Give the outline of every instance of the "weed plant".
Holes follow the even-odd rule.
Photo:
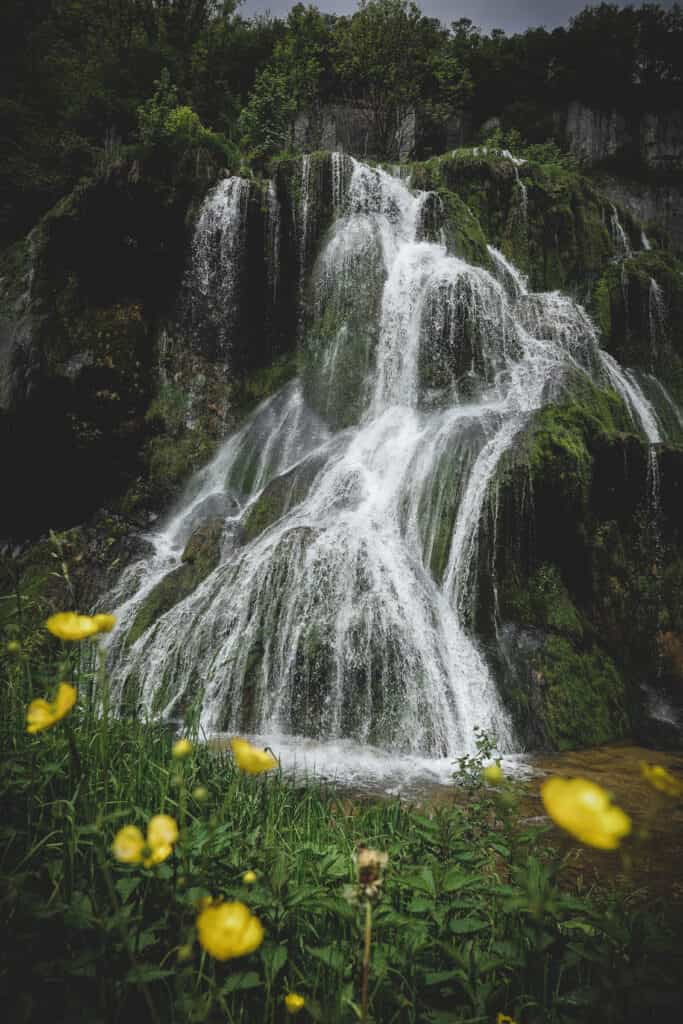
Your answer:
[[[482,736],[478,755],[458,761],[454,789],[458,797],[424,810],[393,800],[353,799],[315,782],[287,780],[277,771],[257,777],[241,773],[230,755],[201,744],[191,715],[185,727],[193,751],[181,760],[172,756],[173,735],[163,724],[115,717],[109,712],[107,682],[102,666],[86,667],[82,651],[97,642],[65,646],[57,667],[23,652],[16,639],[3,654],[4,695],[0,735],[1,1006],[11,1024],[48,1021],[112,1024],[135,1021],[276,1024],[298,1009],[300,1019],[335,1024],[363,1019],[360,978],[367,987],[368,1020],[389,1024],[493,1024],[501,1013],[521,1024],[657,1022],[673,1019],[680,976],[680,928],[665,906],[641,905],[622,890],[575,891],[563,873],[563,859],[548,841],[549,826],[522,821],[516,785],[487,786],[482,773],[489,740]],[[212,958],[197,942],[195,922],[200,908],[216,897],[244,902],[262,923],[266,938],[254,953],[222,963]],[[169,814],[178,822],[179,838],[170,857],[153,867],[117,863],[111,851],[113,837],[124,824],[145,827],[152,814]],[[74,710],[52,728],[29,736],[25,729],[26,704],[59,679],[71,679],[80,693]],[[361,844],[386,853],[389,859],[372,906],[372,945],[359,892],[357,854]],[[294,991],[304,997],[303,1010],[289,996]]]

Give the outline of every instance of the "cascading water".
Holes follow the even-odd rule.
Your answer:
[[[616,260],[623,260],[632,256],[633,252],[630,241],[620,221],[618,211],[614,204],[610,204],[610,229],[615,248]]]
[[[192,329],[197,330],[207,323],[211,326],[219,346],[226,354],[232,323],[230,313],[234,305],[240,269],[239,257],[243,251],[246,233],[247,207],[252,184],[247,180],[237,177],[230,177],[222,181],[213,189],[202,206],[193,237],[190,269],[184,284]]]
[[[500,749],[514,749],[515,738],[484,657],[470,628],[480,519],[497,467],[535,410],[559,397],[579,374],[616,387],[649,440],[660,440],[656,417],[636,382],[599,348],[594,328],[582,308],[558,293],[532,294],[521,275],[495,248],[488,249],[493,273],[450,255],[443,244],[419,240],[425,198],[385,172],[349,160],[351,175],[333,172],[334,205],[339,212],[313,270],[311,311],[302,338],[303,375],[261,406],[194,481],[163,527],[152,538],[153,554],[123,575],[117,594],[119,623],[109,651],[116,699],[133,689],[139,706],[171,717],[198,694],[203,728],[325,740],[330,748],[354,741],[417,756],[444,758],[473,749],[476,725],[496,734]],[[146,597],[170,570],[177,568],[187,540],[208,515],[223,517],[222,554],[214,571],[130,644],[126,635]],[[306,198],[298,231],[305,244]],[[222,186],[230,196],[241,186]],[[304,159],[302,181],[311,173]]]
[[[651,276],[648,293],[648,320],[651,350],[653,363],[656,359],[660,345],[665,339],[666,315],[664,296],[661,287],[655,279]]]

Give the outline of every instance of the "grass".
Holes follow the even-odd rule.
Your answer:
[[[561,855],[549,841],[549,826],[524,823],[517,786],[487,787],[480,776],[483,756],[462,759],[457,768],[458,800],[425,810],[393,800],[356,800],[313,782],[292,783],[276,772],[257,778],[240,773],[229,755],[195,742],[189,758],[173,760],[171,732],[163,725],[114,717],[107,711],[107,681],[102,670],[87,667],[87,642],[62,650],[53,666],[21,652],[3,655],[4,705],[0,731],[0,864],[1,908],[0,991],[6,1019],[15,1022],[236,1022],[274,1024],[288,1019],[283,996],[294,990],[306,999],[299,1020],[338,1024],[362,1019],[363,958],[369,956],[367,1021],[436,1024],[494,1022],[499,1012],[511,1015],[518,1024],[664,1022],[677,1007],[681,927],[665,905],[639,902],[627,889],[576,890]],[[197,943],[195,923],[201,901],[209,896],[244,901],[263,924],[266,939],[256,953],[224,963],[213,960]],[[154,868],[120,864],[111,856],[111,839],[123,824],[145,825],[157,812],[174,816],[181,834],[172,856]],[[80,690],[74,712],[50,729],[29,737],[23,728],[28,700],[47,693],[46,680],[72,679]],[[372,911],[372,942],[366,946],[366,907],[359,897],[355,854],[361,843],[388,853],[388,867]],[[248,887],[241,879],[246,870],[254,870],[258,881]]]

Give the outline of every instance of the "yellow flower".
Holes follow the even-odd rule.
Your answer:
[[[51,727],[67,715],[75,704],[77,697],[77,689],[70,684],[62,682],[59,686],[55,700],[51,702],[41,698],[33,700],[28,707],[26,717],[26,730],[30,735]]]
[[[511,1016],[502,1013],[498,1013],[496,1021],[496,1024],[515,1024],[515,1022]]]
[[[98,632],[108,632],[112,631],[116,623],[115,617],[110,614],[100,613],[93,616],[93,622],[96,624]]]
[[[178,840],[178,828],[174,819],[167,815],[155,815],[148,823],[147,834],[147,845],[150,851],[149,855],[144,861],[144,866],[149,867],[163,862],[172,853],[173,845]]]
[[[683,784],[665,768],[659,765],[651,765],[641,760],[640,765],[641,772],[644,777],[652,787],[672,797],[678,797],[683,795]]]
[[[209,797],[209,791],[205,786],[199,785],[192,790],[192,796],[197,802],[202,803],[207,801]]]
[[[249,885],[254,884],[257,880],[257,875],[253,870],[249,870],[244,873],[242,877],[242,881],[245,885]]]
[[[112,851],[116,859],[123,863],[137,863],[141,862],[145,845],[145,839],[140,829],[135,826],[129,825],[120,829],[114,838],[112,845]]]
[[[178,828],[174,818],[163,814],[152,817],[148,823],[146,840],[136,826],[125,826],[117,833],[112,844],[112,851],[117,860],[123,863],[142,863],[148,868],[160,863],[167,859],[173,851],[173,846],[178,838]]]
[[[7,652],[11,654],[18,654],[21,650],[21,645],[17,640],[12,640],[7,643]]]
[[[200,945],[212,956],[222,961],[247,955],[257,949],[262,943],[264,936],[264,930],[258,918],[251,914],[249,908],[240,902],[230,902],[208,907],[201,912],[197,919],[197,928]]]
[[[235,761],[240,769],[251,774],[257,774],[268,771],[277,766],[278,762],[276,758],[267,751],[257,748],[246,740],[235,737],[230,741]]]
[[[93,617],[82,615],[75,612],[63,612],[51,616],[46,623],[47,629],[55,636],[63,640],[76,641],[92,636],[100,632],[109,632],[115,624],[115,619],[112,615],[104,614],[99,614]]]
[[[554,777],[544,782],[541,788],[541,796],[545,809],[554,822],[585,844],[601,849],[614,849],[618,847],[622,838],[631,831],[631,821],[628,815],[618,807],[611,804],[608,793],[595,783],[582,778],[566,779]]]
[[[482,774],[485,780],[490,784],[496,786],[500,784],[504,779],[504,774],[499,764],[492,764],[483,769]]]
[[[173,758],[181,759],[191,754],[193,749],[190,741],[185,738],[181,738],[173,744],[172,752]]]
[[[305,1002],[304,997],[297,993],[291,992],[285,996],[284,1001],[288,1014],[294,1015],[300,1012],[304,1008]]]

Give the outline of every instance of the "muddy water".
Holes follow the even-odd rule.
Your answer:
[[[588,750],[533,756],[528,760],[534,772],[528,783],[524,806],[532,817],[545,818],[539,792],[543,779],[549,775],[580,776],[596,782],[611,793],[614,801],[632,817],[633,832],[620,854],[574,847],[572,843],[558,836],[558,841],[566,850],[572,849],[572,873],[587,886],[595,882],[609,880],[640,890],[643,897],[660,896],[683,903],[683,799],[673,800],[653,789],[643,778],[640,768],[641,761],[662,765],[683,781],[683,752],[656,751],[636,746],[616,744]]]

